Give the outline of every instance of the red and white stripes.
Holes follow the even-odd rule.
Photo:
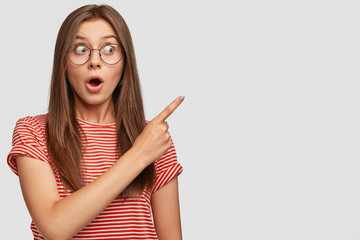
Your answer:
[[[122,199],[118,197],[111,202],[92,222],[75,236],[71,239],[157,239],[152,218],[150,200],[152,194],[163,186],[173,178],[182,172],[182,167],[177,161],[176,153],[173,145],[164,156],[155,162],[156,176],[156,184],[150,192],[144,191],[141,197]],[[117,136],[115,123],[107,124],[101,124],[91,123],[78,119],[78,122],[82,128],[83,154],[83,159],[81,166],[85,172],[85,182],[90,183],[101,175],[115,163],[120,157],[116,149]],[[45,134],[45,126],[47,119],[47,114],[34,117],[27,117],[19,120],[15,128],[13,136],[13,147],[7,158],[8,164],[17,175],[16,156],[21,155],[25,155],[51,164],[47,152]],[[72,193],[69,191],[65,191],[55,168],[54,170],[59,194],[61,198],[65,197]],[[32,221],[31,228],[35,239],[44,239]]]

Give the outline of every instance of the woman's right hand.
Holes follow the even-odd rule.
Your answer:
[[[154,162],[166,153],[172,145],[172,143],[168,129],[168,125],[165,120],[171,115],[182,102],[184,99],[184,95],[177,98],[169,105],[157,116],[151,121],[147,125],[144,129],[142,133],[138,136],[133,145],[131,149],[132,152],[136,153],[140,161],[144,161],[143,163],[147,166]]]

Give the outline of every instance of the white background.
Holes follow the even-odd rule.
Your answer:
[[[360,161],[359,67],[360,61],[360,6],[357,1],[307,0],[303,1],[267,0],[239,1],[115,1],[93,2],[108,3],[118,10],[126,20],[132,33],[143,90],[147,119],[151,119],[178,95],[186,95],[185,101],[169,120],[179,159],[184,168],[180,181],[182,222],[184,239],[274,239],[311,240],[360,239]],[[6,157],[11,147],[12,131],[18,118],[28,115],[36,115],[47,111],[48,92],[55,39],[61,23],[71,11],[92,1],[8,1],[1,4],[0,27],[1,110],[0,167],[1,184],[0,225],[2,239],[31,239],[30,218],[23,201],[17,178],[6,165]]]

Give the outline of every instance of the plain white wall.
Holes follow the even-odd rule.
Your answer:
[[[180,177],[180,196],[184,239],[274,239],[311,240],[360,239],[360,233],[360,173],[360,115],[359,110],[360,18],[358,1],[336,0],[331,1],[319,0],[292,1],[278,0],[230,1],[159,1],[80,1],[8,1],[2,4],[0,47],[1,90],[0,101],[2,111],[0,147],[1,202],[0,207],[1,239],[31,239],[30,218],[23,201],[17,177],[12,173],[6,163],[6,157],[10,149],[13,128],[18,118],[46,112],[54,46],[57,32],[64,18],[74,9],[87,3],[107,3],[116,8],[126,20],[132,33],[143,90],[147,119],[151,119],[178,95],[186,95],[185,101],[169,120],[170,128],[184,173]]]

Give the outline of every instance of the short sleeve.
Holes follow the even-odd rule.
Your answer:
[[[35,118],[27,117],[21,119],[17,121],[13,134],[12,144],[12,148],[7,158],[7,162],[13,172],[18,176],[18,171],[16,161],[17,156],[23,155],[43,161],[49,163],[48,155],[46,150],[45,137],[45,132],[40,128],[42,128],[41,124],[37,123]]]
[[[156,175],[156,180],[152,193],[156,192],[158,190],[175,177],[179,175],[182,171],[183,170],[182,166],[178,163],[176,152],[173,144],[170,149],[159,159],[154,163],[155,167]]]

